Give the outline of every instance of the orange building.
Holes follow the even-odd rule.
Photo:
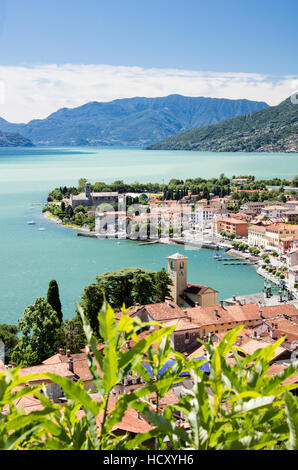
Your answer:
[[[222,231],[233,233],[237,236],[248,236],[248,224],[246,221],[240,220],[236,218],[230,217],[222,218],[224,217],[219,217],[214,220],[215,228],[216,232],[219,233]]]

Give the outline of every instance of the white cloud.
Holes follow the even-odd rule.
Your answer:
[[[271,77],[267,75],[243,73],[220,73],[173,69],[146,69],[138,67],[99,65],[80,65],[68,64],[60,65],[50,64],[48,65],[22,66],[0,66],[0,83],[5,91],[3,100],[0,93],[0,116],[12,122],[27,122],[32,119],[44,118],[61,107],[76,107],[91,101],[108,101],[119,98],[127,98],[137,96],[153,97],[164,96],[175,93],[182,94],[186,96],[200,96],[237,99],[244,98],[252,100],[265,101],[271,105],[277,104],[290,95],[298,86],[298,76]]]

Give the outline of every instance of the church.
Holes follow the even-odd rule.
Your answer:
[[[205,307],[217,304],[217,297],[218,291],[217,291],[210,287],[188,283],[187,280],[187,264],[188,258],[179,253],[177,253],[168,257],[168,273],[173,283],[171,287],[171,294],[174,302],[181,307],[187,307],[185,308],[200,306]]]
[[[85,187],[85,192],[77,195],[70,195],[69,203],[74,210],[79,205],[91,207],[98,206],[102,204],[111,204],[121,202],[120,199],[125,197],[117,192],[91,192],[91,186],[90,182],[86,182]]]

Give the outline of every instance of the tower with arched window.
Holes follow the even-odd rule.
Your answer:
[[[173,282],[173,286],[171,286],[171,294],[174,301],[178,304],[182,303],[179,297],[183,296],[184,291],[187,287],[187,262],[188,258],[178,253],[175,254],[168,257],[168,273],[170,277]]]

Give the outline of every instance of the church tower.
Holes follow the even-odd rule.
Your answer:
[[[85,187],[85,194],[88,199],[90,199],[91,195],[91,186],[90,182],[86,182]]]
[[[187,287],[187,262],[188,258],[178,253],[175,254],[168,257],[168,273],[173,283],[173,286],[171,286],[171,294],[173,298],[174,302],[175,302],[179,305],[181,302],[178,296],[182,296],[184,291]]]

